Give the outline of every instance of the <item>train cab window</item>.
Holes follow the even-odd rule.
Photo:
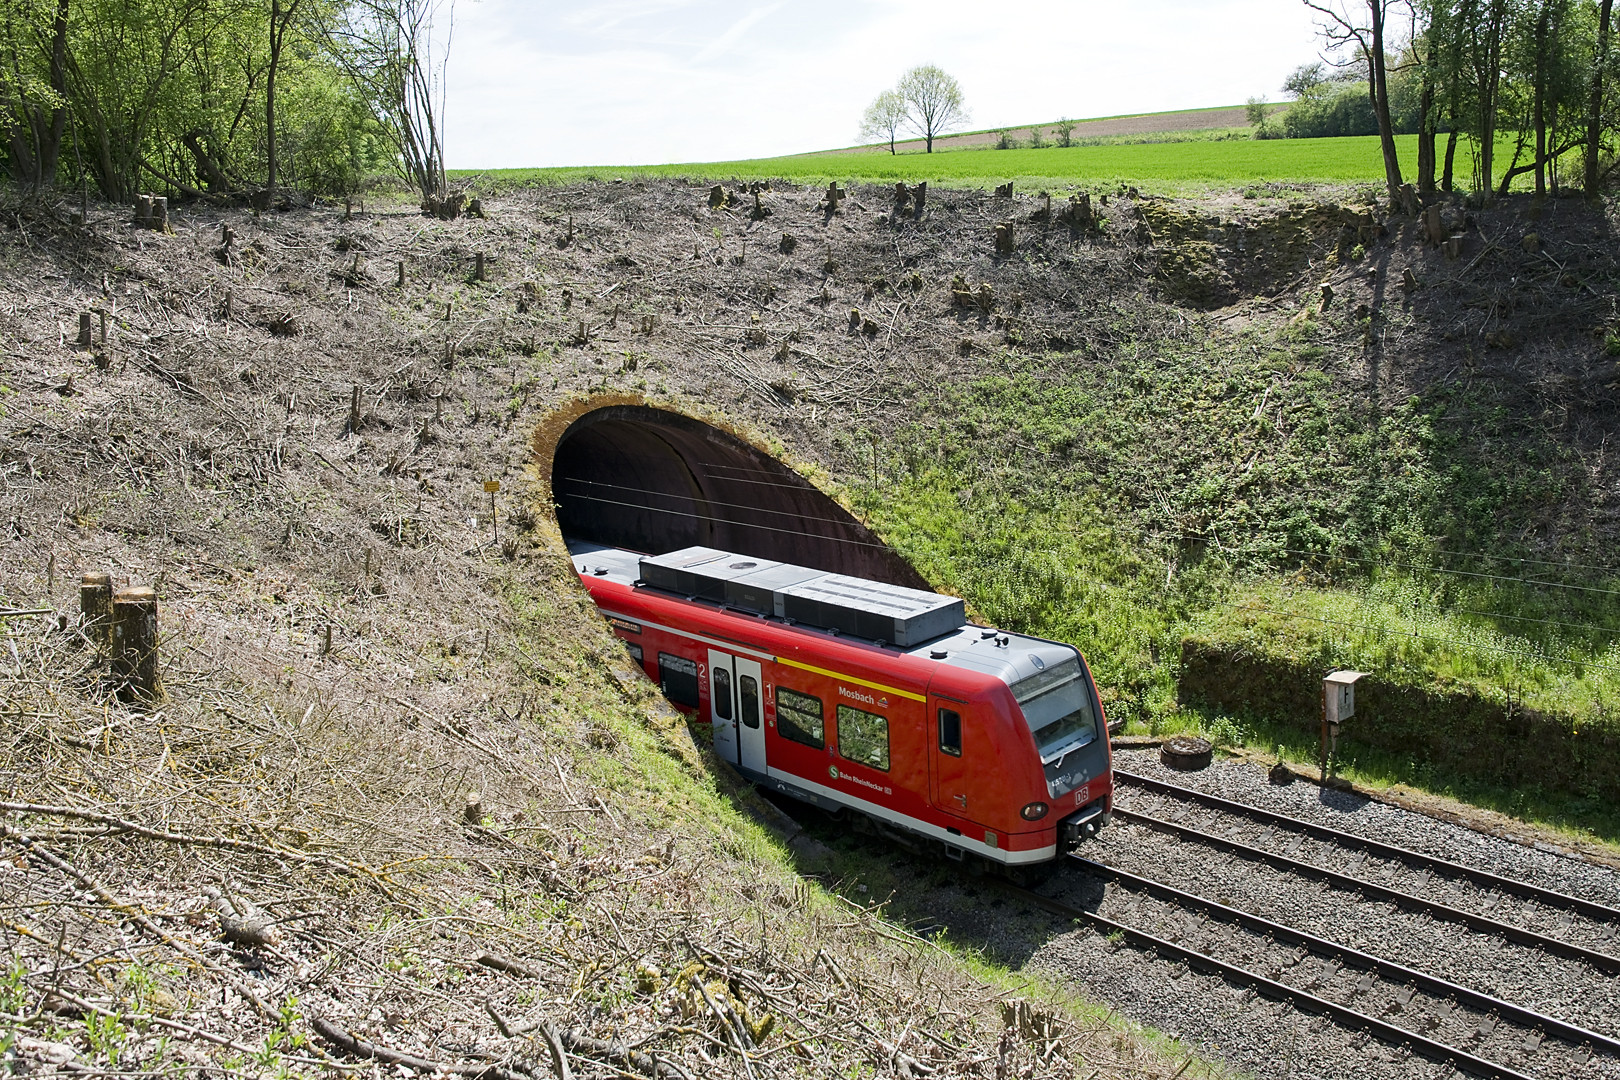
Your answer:
[[[719,719],[728,720],[732,719],[732,704],[731,675],[730,671],[722,668],[715,668],[712,673],[711,703],[715,714]]]
[[[839,754],[845,759],[877,770],[888,771],[890,762],[888,718],[840,704],[837,708],[837,737]]]
[[[639,667],[644,665],[644,653],[642,647],[637,644],[629,642],[624,642],[626,648]]]
[[[761,722],[760,699],[757,680],[750,675],[741,675],[738,680],[740,704],[740,718],[744,726],[751,729],[759,729]]]
[[[942,753],[958,757],[962,756],[962,731],[960,714],[953,710],[941,708],[938,712],[938,730],[939,748]]]
[[[672,703],[692,708],[699,707],[699,686],[697,674],[697,665],[693,660],[661,652],[658,655],[659,681],[661,692]]]
[[[775,692],[778,732],[785,738],[819,750],[825,748],[825,732],[822,702],[819,698],[779,686]]]

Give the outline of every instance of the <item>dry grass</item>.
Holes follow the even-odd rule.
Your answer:
[[[783,848],[644,684],[616,676],[622,658],[574,582],[567,560],[524,502],[527,430],[567,394],[604,382],[604,345],[567,354],[558,292],[586,276],[551,233],[569,206],[519,203],[501,221],[444,224],[387,212],[346,224],[328,210],[261,219],[231,214],[238,250],[217,256],[219,216],[178,214],[174,238],[127,231],[111,207],[75,231],[38,203],[11,208],[0,246],[8,345],[0,441],[0,604],[73,614],[78,573],[101,568],[160,590],[164,695],[145,709],[119,705],[77,623],[37,615],[2,619],[1,1001],[8,1066],[107,1076],[419,1072],[498,1076],[1171,1076],[1181,1062],[1134,1030],[1043,1001],[1002,1012],[1006,987],[981,982],[956,956],[794,874]],[[60,337],[92,305],[115,313],[106,362]],[[505,478],[506,545],[491,538],[480,480]],[[673,393],[715,377],[661,342]],[[498,282],[468,286],[463,262],[473,243],[497,252]],[[359,431],[347,423],[352,386],[362,390]],[[412,284],[393,291],[392,260],[403,258]]]

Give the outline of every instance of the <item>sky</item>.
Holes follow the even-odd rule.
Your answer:
[[[720,161],[854,145],[865,106],[914,64],[935,63],[959,80],[971,114],[970,129],[994,128],[1054,120],[1238,104],[1255,95],[1277,101],[1287,73],[1318,55],[1313,19],[1299,0],[1137,0],[1127,3],[1086,0],[737,0],[612,0],[560,3],[543,0],[456,0],[446,80],[446,162],[451,169]]]

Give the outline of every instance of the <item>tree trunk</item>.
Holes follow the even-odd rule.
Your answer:
[[[1454,120],[1449,133],[1441,183],[1441,188],[1448,193],[1452,191],[1454,186],[1454,166],[1456,150],[1458,142],[1458,131]]]
[[[1400,206],[1400,191],[1403,181],[1398,161],[1390,113],[1384,50],[1384,21],[1386,0],[1368,0],[1371,17],[1372,40],[1369,70],[1384,162],[1389,199],[1392,208]]]
[[[1603,75],[1608,56],[1613,0],[1601,0],[1597,44],[1587,111],[1583,182],[1585,195],[1589,198],[1596,198],[1599,180],[1598,173],[1598,158],[1600,145],[1603,95]]]
[[[67,97],[66,50],[69,8],[70,0],[58,0],[53,26],[50,76],[52,89],[65,101]],[[52,110],[50,126],[40,144],[38,163],[40,182],[44,184],[54,182],[58,166],[61,144],[67,118],[67,110],[65,104]]]
[[[277,151],[275,117],[275,101],[276,81],[280,52],[281,0],[272,0],[271,5],[269,36],[269,56],[266,80],[266,115],[267,191],[270,201],[273,206],[277,175]]]
[[[1418,190],[1425,195],[1431,195],[1435,190],[1436,150],[1437,136],[1435,118],[1435,94],[1433,82],[1433,47],[1425,65],[1419,103],[1420,122],[1418,144]]]
[[[1532,122],[1536,143],[1534,168],[1536,196],[1543,199],[1546,194],[1546,157],[1547,141],[1546,102],[1549,58],[1547,54],[1547,45],[1552,8],[1552,0],[1543,0],[1540,13],[1535,28],[1535,61]]]
[[[1476,59],[1476,70],[1479,86],[1479,106],[1481,123],[1480,140],[1480,191],[1488,198],[1492,192],[1494,146],[1496,131],[1502,60],[1502,43],[1507,15],[1507,0],[1492,0],[1485,15],[1483,51]]]

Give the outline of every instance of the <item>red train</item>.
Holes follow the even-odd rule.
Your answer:
[[[883,832],[943,848],[952,859],[971,854],[1011,867],[1047,862],[1098,830],[1110,818],[1113,784],[1105,717],[1084,658],[1068,645],[966,624],[962,601],[941,595],[697,546],[658,557],[581,542],[569,545],[582,581],[617,634],[671,703],[712,726],[715,750],[753,782],[827,809],[863,813]]]

